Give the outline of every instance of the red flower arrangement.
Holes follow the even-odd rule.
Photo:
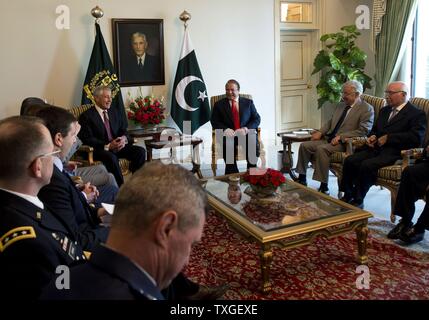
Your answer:
[[[159,99],[152,96],[148,96],[144,97],[141,96],[130,102],[129,109],[127,113],[128,119],[133,120],[137,124],[147,125],[148,124],[160,124],[166,117],[165,113],[165,109],[162,103]]]
[[[268,168],[269,169],[254,169],[252,168],[243,175],[243,180],[247,182],[252,185],[256,186],[272,188],[276,188],[286,182],[286,178],[284,176],[280,171]]]

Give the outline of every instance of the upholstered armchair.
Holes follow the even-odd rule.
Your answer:
[[[222,145],[217,141],[215,131],[213,128],[212,133],[212,144],[211,148],[212,154],[212,161],[211,165],[214,177],[216,176],[217,166],[217,161],[221,158],[223,162],[222,151]],[[260,166],[265,167],[266,163],[264,147],[261,138],[261,131],[259,127],[257,130],[257,138],[259,143],[260,149],[260,155],[259,157],[262,162]],[[212,109],[216,102],[226,97],[223,93],[222,95],[218,95],[210,97],[210,103]],[[237,161],[246,160],[246,155],[239,145],[236,160]],[[240,98],[241,97],[249,99],[252,99],[252,96],[249,94],[240,94]]]

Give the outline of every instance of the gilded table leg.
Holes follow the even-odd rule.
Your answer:
[[[202,173],[200,169],[200,161],[199,148],[199,144],[192,146],[192,165],[193,165],[192,169],[192,173],[197,174],[197,175],[199,179],[203,179],[203,177]]]
[[[368,262],[367,249],[367,238],[368,234],[367,221],[365,221],[365,222],[358,226],[356,230],[357,239],[358,243],[358,263],[361,264],[367,264]]]
[[[261,263],[261,270],[263,283],[262,286],[262,290],[264,294],[269,293],[271,290],[270,271],[270,264],[271,266],[273,251],[272,253],[271,245],[267,244],[263,244],[261,247],[260,255]]]

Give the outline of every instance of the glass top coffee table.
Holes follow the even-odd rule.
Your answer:
[[[252,191],[248,184],[239,184],[238,176],[230,175],[206,180],[203,184],[207,193],[210,206],[223,216],[243,233],[261,245],[260,255],[262,278],[262,292],[267,293],[271,290],[270,273],[270,266],[272,259],[272,246],[278,246],[289,249],[311,243],[316,236],[321,235],[328,237],[332,237],[355,231],[357,235],[358,256],[356,261],[360,264],[366,264],[368,260],[366,249],[368,231],[367,224],[368,218],[373,217],[370,213],[289,180],[282,186],[278,188],[274,194],[267,196],[263,196]]]

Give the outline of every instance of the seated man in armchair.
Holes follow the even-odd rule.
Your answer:
[[[428,188],[429,184],[429,157],[428,159],[429,144],[427,144],[423,152],[423,158],[411,166],[407,166],[402,173],[397,197],[394,209],[394,214],[402,217],[401,221],[388,233],[388,238],[393,239],[399,239],[408,244],[418,243],[424,239],[425,229],[429,229],[429,192]],[[426,197],[426,204],[417,222],[413,225],[412,220],[415,213],[415,202],[424,196]]]
[[[311,141],[300,143],[297,170],[299,177],[298,182],[307,186],[306,176],[306,172],[309,161],[314,157],[313,165],[314,167],[313,179],[321,182],[319,191],[329,195],[328,181],[330,158],[331,154],[336,151],[342,152],[346,150],[346,139],[357,136],[366,136],[372,127],[374,116],[374,108],[360,98],[364,88],[360,82],[352,80],[343,84],[342,89],[342,102],[338,103],[331,119],[319,130],[312,133]]]
[[[235,80],[231,79],[226,82],[225,89],[227,97],[217,102],[212,108],[211,122],[213,129],[219,130],[223,130],[223,155],[226,166],[225,169],[225,174],[239,173],[236,161],[237,148],[238,144],[244,141],[243,145],[246,152],[247,168],[256,167],[257,159],[259,155],[259,146],[256,132],[261,120],[259,115],[252,100],[239,97],[240,84]]]
[[[79,121],[81,128],[79,136],[83,143],[93,147],[94,149],[94,159],[102,161],[108,171],[114,175],[119,186],[124,182],[119,163],[119,158],[127,158],[130,162],[130,168],[131,172],[135,172],[145,163],[146,153],[144,148],[132,145],[132,139],[128,136],[127,129],[128,125],[126,121],[122,121],[122,116],[118,113],[122,111],[110,109],[112,100],[111,89],[107,86],[100,86],[95,89],[93,94],[95,102],[94,106],[86,111],[80,116]]]

